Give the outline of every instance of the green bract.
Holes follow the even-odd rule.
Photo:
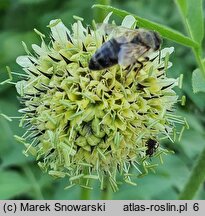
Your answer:
[[[178,84],[178,79],[167,78],[165,70],[172,65],[168,61],[169,54],[174,51],[172,47],[161,50],[161,56],[158,51],[149,56],[150,60],[143,63],[143,67],[137,74],[133,69],[128,75],[127,70],[117,65],[102,71],[89,71],[88,66],[89,60],[93,54],[102,44],[104,40],[108,40],[112,36],[106,36],[102,30],[93,30],[89,27],[85,28],[79,20],[72,25],[72,31],[68,30],[60,20],[55,20],[50,22],[51,40],[47,46],[44,40],[44,35],[40,34],[42,41],[41,45],[31,45],[35,53],[18,57],[17,62],[27,74],[27,79],[17,82],[17,90],[24,108],[20,110],[22,117],[21,125],[29,128],[21,140],[27,147],[25,152],[35,156],[40,167],[51,175],[58,177],[68,177],[71,185],[78,184],[89,187],[89,179],[97,179],[103,183],[103,178],[108,177],[113,190],[117,190],[117,173],[121,174],[126,182],[131,183],[130,172],[131,166],[136,169],[137,174],[141,174],[151,167],[152,162],[146,154],[148,140],[153,139],[158,141],[162,138],[172,136],[174,127],[173,105],[177,102],[177,94],[171,89]],[[159,147],[156,155],[167,151]],[[128,17],[123,23],[133,20]]]

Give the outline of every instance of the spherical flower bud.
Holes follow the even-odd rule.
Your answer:
[[[131,167],[135,168],[138,175],[147,172],[152,166],[150,156],[157,156],[167,152],[157,144],[165,137],[171,137],[175,126],[172,120],[174,107],[178,97],[173,89],[178,83],[178,79],[166,77],[166,71],[171,65],[167,57],[173,52],[173,48],[166,48],[149,54],[146,59],[140,59],[143,66],[137,64],[129,71],[118,64],[111,67],[97,71],[89,70],[89,62],[93,54],[104,42],[109,40],[113,35],[107,35],[99,28],[94,30],[89,27],[84,27],[80,19],[75,22],[70,30],[59,20],[52,20],[49,26],[51,30],[50,41],[47,45],[44,39],[44,35],[38,32],[42,40],[41,45],[32,44],[33,54],[28,51],[27,55],[18,57],[17,62],[27,74],[26,79],[18,82],[16,86],[20,96],[20,100],[24,107],[20,111],[22,115],[21,125],[28,129],[22,138],[18,138],[26,145],[26,153],[34,156],[43,170],[56,177],[68,177],[70,185],[80,184],[89,187],[91,179],[98,179],[103,185],[103,178],[108,177],[113,190],[117,190],[118,185],[117,174],[122,175],[125,181],[132,184],[131,175]],[[130,19],[126,18],[123,22],[125,24]]]

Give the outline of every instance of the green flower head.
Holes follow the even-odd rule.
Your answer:
[[[137,65],[129,71],[117,64],[109,68],[98,71],[93,71],[88,68],[89,62],[96,49],[111,38],[112,34],[107,36],[100,27],[94,30],[89,27],[84,27],[82,21],[78,20],[71,26],[71,31],[59,20],[52,20],[49,26],[51,30],[50,41],[47,45],[44,39],[44,35],[38,32],[42,41],[40,46],[32,44],[33,54],[27,51],[27,55],[18,57],[17,62],[27,74],[26,79],[18,82],[16,86],[24,108],[20,110],[22,114],[21,126],[26,127],[27,131],[20,140],[26,145],[25,153],[35,156],[39,166],[51,175],[57,177],[68,177],[70,185],[79,184],[89,188],[91,179],[98,179],[103,185],[103,178],[108,177],[113,190],[117,190],[119,180],[117,179],[119,173],[125,181],[132,184],[131,175],[131,167],[135,168],[138,175],[147,172],[152,162],[149,157],[168,152],[158,145],[162,138],[172,137],[175,125],[171,118],[175,116],[173,106],[177,101],[178,97],[173,89],[178,83],[178,79],[168,78],[165,71],[172,65],[168,60],[168,56],[173,52],[173,48],[165,48],[150,54],[143,63],[143,67],[136,73]],[[122,25],[132,28],[134,24],[133,19],[129,16],[123,20]],[[108,16],[104,22],[108,22]]]

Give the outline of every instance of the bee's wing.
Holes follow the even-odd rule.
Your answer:
[[[114,24],[107,24],[103,23],[99,23],[98,22],[97,27],[98,30],[102,30],[104,33],[105,34],[110,35],[114,30],[115,32],[116,28],[119,28]]]
[[[134,30],[121,26],[118,26],[114,24],[110,24],[100,23],[101,24],[97,24],[97,29],[103,30],[104,33],[108,35],[113,35],[114,37],[118,37],[124,34],[126,33],[124,32],[133,32]]]
[[[144,55],[149,49],[149,48],[140,44],[126,43],[127,44],[123,44],[120,46],[120,50],[118,56],[118,64],[122,65],[122,66],[126,67],[133,64],[137,61],[137,59]]]

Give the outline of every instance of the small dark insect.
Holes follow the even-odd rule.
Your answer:
[[[146,154],[146,155],[150,157],[153,156],[153,155],[156,151],[159,146],[159,143],[155,140],[150,138],[146,143],[145,147],[146,146],[147,147]]]
[[[91,58],[89,64],[89,70],[101,70],[112,66],[118,64],[126,68],[135,64],[136,63],[143,64],[138,60],[141,56],[146,58],[147,54],[151,53],[160,49],[160,46],[162,41],[160,37],[156,32],[140,28],[138,29],[130,29],[122,27],[118,27],[112,29],[112,35],[115,35],[111,39],[104,43],[102,45],[94,54]]]

